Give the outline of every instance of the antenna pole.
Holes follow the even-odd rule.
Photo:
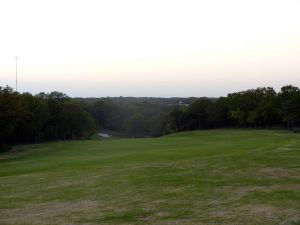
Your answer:
[[[18,65],[17,60],[18,60],[17,56],[15,57],[16,63],[16,93],[18,90],[17,82],[18,76]]]

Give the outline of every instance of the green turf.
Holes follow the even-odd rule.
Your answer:
[[[278,131],[213,130],[209,131],[179,133],[159,138],[73,141],[20,146],[13,152],[0,155],[0,224],[141,224],[222,224],[226,225],[241,224],[300,224],[300,135]]]

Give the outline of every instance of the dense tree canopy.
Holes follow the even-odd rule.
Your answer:
[[[27,93],[19,93],[8,87],[0,87],[0,149],[4,149],[11,144],[28,143],[49,140],[59,140],[85,138],[100,129],[106,129],[116,131],[125,136],[134,137],[140,137],[159,136],[164,134],[187,130],[192,130],[233,127],[272,128],[286,128],[292,131],[300,125],[300,88],[288,85],[281,88],[278,94],[273,88],[267,87],[248,90],[229,94],[225,97],[215,98],[187,98],[183,105],[184,98],[172,98],[168,99],[158,98],[126,98],[120,97],[116,98],[86,99],[73,99],[61,92],[41,93],[34,95]]]
[[[176,108],[168,116],[166,124],[166,131],[167,133],[185,130],[203,129],[229,127],[238,127],[269,128],[281,128],[285,127],[292,131],[298,125],[299,127],[300,117],[300,92],[299,88],[289,85],[281,88],[281,90],[278,94],[274,89],[269,87],[265,88],[259,88],[230,94],[226,97],[222,97],[214,101],[203,98],[198,99],[186,108]]]
[[[94,121],[91,115],[86,111],[80,103],[72,101],[69,97],[62,93],[58,92],[53,92],[49,94],[41,93],[34,96],[28,93],[21,94],[13,91],[10,87],[0,87],[0,149],[5,149],[9,145],[13,144],[26,143],[49,140],[69,139],[86,137],[92,133],[95,127]]]

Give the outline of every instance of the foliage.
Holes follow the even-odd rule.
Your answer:
[[[73,139],[87,137],[94,130],[95,124],[93,119],[89,113],[85,111],[80,103],[72,101],[67,95],[59,92],[53,92],[48,94],[42,93],[34,96],[29,93],[25,93],[21,94],[13,91],[13,89],[9,87],[0,87],[0,149],[4,149],[4,146],[15,144],[26,143],[49,140]]]
[[[289,85],[281,88],[281,92],[280,90],[278,97],[279,96],[280,111],[284,121],[286,121],[288,129],[291,130],[294,128],[295,122],[298,122],[300,119],[300,90],[298,87],[294,87],[294,86]]]
[[[300,92],[299,88],[289,85],[283,87],[278,94],[274,89],[269,87],[265,88],[259,88],[230,94],[226,97],[220,98],[215,101],[205,98],[201,98],[195,101],[185,109],[175,109],[168,115],[166,123],[167,124],[166,129],[168,133],[186,130],[206,129],[228,127],[252,127],[259,128],[282,127],[284,121],[289,130],[293,130],[300,121]]]
[[[237,127],[248,128],[285,128],[292,130],[300,124],[300,89],[287,84],[278,94],[272,87],[265,87],[228,94],[227,97],[213,98],[165,98],[126,98],[122,97],[94,99],[72,99],[65,94],[60,92],[40,93],[34,96],[29,93],[15,93],[11,87],[0,87],[0,149],[7,149],[7,145],[48,140],[76,139],[86,137],[97,129],[112,130],[129,137],[139,137],[160,136],[165,134],[188,130]]]
[[[165,119],[165,115],[169,113],[174,107],[173,105],[158,104],[162,100],[158,98],[158,102],[154,103],[148,101],[135,101],[131,98],[127,99],[128,98],[117,98],[117,101],[113,98],[103,98],[93,101],[88,100],[90,99],[76,99],[83,104],[85,109],[92,114],[99,128],[107,130],[113,130],[128,136],[131,137],[159,136],[164,134],[163,123]],[[119,102],[120,99],[124,101]]]

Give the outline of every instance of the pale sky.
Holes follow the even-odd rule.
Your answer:
[[[15,56],[19,56],[19,91],[35,93],[42,91],[47,92],[56,90],[64,92],[71,96],[91,97],[112,96],[159,96],[163,97],[180,96],[223,96],[230,92],[270,85],[277,89],[286,84],[292,84],[300,87],[300,0],[184,0],[180,1],[172,0],[79,0],[0,0],[0,86],[8,85],[15,88]]]

